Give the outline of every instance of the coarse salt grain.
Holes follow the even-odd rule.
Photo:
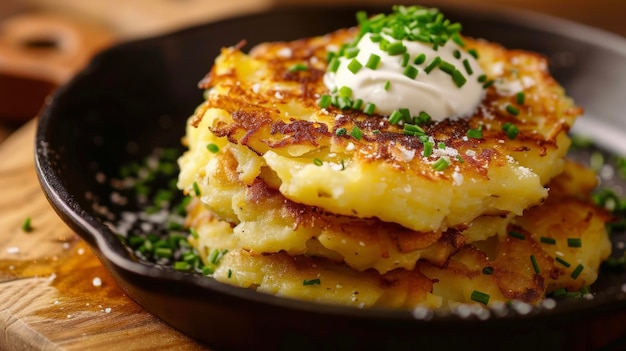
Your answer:
[[[432,310],[427,307],[423,306],[418,306],[412,310],[412,314],[415,319],[422,320],[429,320],[432,318],[433,314]]]
[[[276,54],[280,57],[283,58],[290,58],[292,55],[292,51],[291,49],[287,47],[284,47],[279,50],[278,50]]]
[[[18,247],[9,247],[6,249],[6,253],[9,254],[13,255],[21,253],[20,252],[20,248]]]
[[[93,277],[92,284],[94,287],[98,287],[102,286],[102,282],[101,278],[97,277],[95,277],[94,279]]]

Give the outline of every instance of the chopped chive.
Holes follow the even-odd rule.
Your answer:
[[[338,69],[340,65],[340,62],[338,58],[337,57],[333,57],[329,63],[328,66],[327,71],[330,72],[336,72]]]
[[[570,267],[571,265],[571,264],[559,256],[557,256],[556,255],[555,260],[561,264],[566,267]]]
[[[494,80],[492,78],[491,80],[487,80],[483,85],[483,89],[486,89],[490,87],[494,84]]]
[[[342,110],[346,110],[351,108],[353,103],[351,99],[346,97],[340,96],[338,96],[337,101],[337,106]]]
[[[533,255],[531,255],[530,258],[533,268],[536,274],[540,274],[540,268],[537,261],[535,256]]]
[[[458,50],[454,50],[453,55],[456,59],[460,59],[461,57],[461,52]]]
[[[467,51],[470,55],[477,59],[479,58],[478,52],[473,48]]]
[[[581,238],[569,238],[567,239],[568,247],[571,247],[578,248],[582,247],[582,242]]]
[[[385,51],[386,53],[388,46],[389,48],[390,42],[386,40],[384,38],[379,41],[379,46],[380,50]]]
[[[405,134],[410,135],[416,136],[421,135],[425,135],[425,131],[420,127],[416,125],[405,123],[403,127],[404,131]]]
[[[541,236],[543,237],[540,237],[540,242],[553,245],[556,244],[556,240],[553,238],[545,237]]]
[[[347,58],[353,58],[357,56],[360,50],[358,47],[348,47],[344,52],[344,56]]]
[[[141,248],[143,248],[145,252],[152,252],[154,248],[154,244],[149,240],[144,240],[142,246],[141,244]]]
[[[482,124],[476,129],[469,129],[466,134],[469,138],[477,139],[481,139],[483,138],[482,129]]]
[[[350,87],[346,86],[343,86],[339,89],[338,94],[341,97],[351,97],[352,93],[352,89]]]
[[[509,105],[506,106],[505,109],[508,113],[514,116],[517,116],[519,113],[519,109],[514,106],[509,104]]]
[[[431,40],[429,36],[420,34],[414,34],[413,36],[415,41],[417,41],[425,43],[431,43]]]
[[[405,53],[407,49],[401,41],[397,41],[392,43],[391,43],[387,46],[386,50],[388,54],[392,56],[397,55],[399,55]]]
[[[127,240],[129,246],[133,248],[136,248],[143,244],[145,240],[144,238],[138,235],[131,235],[133,236],[129,236]]]
[[[360,140],[362,137],[362,132],[359,127],[355,125],[352,129],[350,133],[350,135],[356,139],[356,140]]]
[[[189,230],[191,235],[194,239],[198,239],[199,238],[199,234],[195,228],[194,227],[190,227]]]
[[[319,102],[318,101],[318,106],[325,109],[329,107],[331,103],[331,96],[325,94],[321,96]]]
[[[194,182],[193,185],[193,189],[196,196],[200,196],[201,195],[201,191],[198,184],[196,183],[198,182]]]
[[[452,74],[453,81],[454,81],[457,86],[457,87],[461,88],[466,82],[467,81],[463,74],[458,70],[455,70]]]
[[[461,47],[464,47],[465,45],[465,44],[462,39],[458,33],[459,32],[456,32],[451,35],[451,39],[458,45]]]
[[[318,158],[314,158],[313,161],[313,163],[317,166],[321,166],[323,165],[323,161]]]
[[[332,59],[337,57],[337,53],[335,52],[330,51],[327,53],[326,62],[329,63],[332,61]]]
[[[169,258],[172,257],[173,253],[173,251],[171,248],[165,247],[156,247],[154,251],[154,255],[157,257],[165,258]]]
[[[437,56],[430,62],[424,70],[427,74],[429,73],[440,64],[442,60],[441,59],[439,56]]]
[[[202,267],[202,273],[205,277],[206,276],[213,274],[215,270],[215,267],[207,265],[207,266]]]
[[[507,136],[510,140],[514,140],[517,136],[519,134],[519,130],[516,125],[513,124],[509,122],[506,122],[502,127],[502,129],[506,132]]]
[[[304,286],[319,285],[321,284],[321,280],[318,278],[314,278],[316,279],[307,279],[303,280],[303,283],[302,283]]]
[[[421,111],[418,116],[419,125],[420,124],[426,124],[431,122],[432,118],[429,114],[424,111]]]
[[[447,147],[446,146],[444,142],[439,142],[437,146],[439,147],[437,148],[443,150]]]
[[[207,146],[207,148],[210,152],[215,153],[219,152],[219,146],[213,143],[209,143]]]
[[[439,65],[439,69],[446,73],[450,75],[454,74],[453,73],[456,69],[454,65],[444,60],[442,60]]]
[[[382,35],[381,35],[378,33],[374,33],[370,36],[370,40],[375,43],[380,42],[382,39]]]
[[[184,262],[191,264],[195,263],[198,258],[199,260],[199,257],[193,252],[189,252],[185,254],[182,256]]]
[[[228,269],[227,278],[231,279],[230,278],[232,277],[232,270],[230,269]]]
[[[411,65],[408,65],[404,70],[403,74],[409,78],[411,79],[415,79],[419,73],[417,68]]]
[[[352,105],[352,109],[359,110],[360,110],[363,104],[363,100],[359,98],[354,101]]]
[[[222,258],[222,257],[229,251],[224,249],[220,250],[221,249],[212,248],[214,249],[211,249],[207,257],[207,261],[213,265],[217,265]]]
[[[482,274],[486,275],[490,275],[493,274],[494,268],[490,266],[487,266],[482,269]]]
[[[394,110],[389,117],[388,121],[392,124],[398,124],[402,118],[403,117],[401,112],[397,110]]]
[[[484,305],[487,305],[489,301],[490,297],[488,294],[475,290],[473,290],[471,294],[470,299],[473,301],[478,302]]]
[[[468,60],[466,59],[464,59],[463,62],[463,64],[467,74],[470,75],[474,74],[473,73],[473,70]]]
[[[432,47],[434,51],[438,51],[439,45],[440,45],[440,41],[438,40],[433,40],[432,42],[433,46]]]
[[[603,154],[597,151],[594,151],[591,155],[589,162],[590,164],[590,168],[598,172],[605,162],[604,163],[604,158]],[[609,208],[608,208],[606,209],[613,210]]]
[[[351,60],[347,67],[353,74],[359,73],[357,72],[362,68],[362,64],[355,58]]]
[[[23,223],[22,224],[21,228],[23,232],[28,232],[32,231],[31,217],[26,217]]]
[[[477,78],[478,82],[483,83],[485,83],[487,80],[487,76],[484,74],[481,75]]]
[[[364,113],[368,115],[372,115],[374,113],[376,106],[375,104],[371,103],[367,103],[364,108],[363,111]]]
[[[344,44],[346,43],[342,44],[337,53],[338,58],[339,57],[344,56],[346,48],[348,47],[348,44]]]
[[[404,121],[404,122],[409,123],[412,121],[411,118],[410,112],[408,108],[400,108],[398,111],[400,112]]]
[[[191,265],[187,262],[183,261],[176,261],[173,266],[174,270],[181,271],[187,271],[191,269]]]
[[[443,171],[449,166],[449,163],[445,158],[441,157],[433,164],[433,169],[438,172]]]
[[[391,86],[391,82],[388,80],[387,80],[384,85],[384,87],[383,87],[385,91],[388,91],[389,90]]]
[[[408,65],[410,57],[410,54],[406,53],[402,54],[401,65],[402,67],[406,67]]]
[[[342,128],[338,128],[335,133],[337,136],[341,136],[346,135],[347,132],[346,128],[340,127]]]
[[[462,156],[461,155],[457,155],[456,157],[458,162],[463,163],[465,162]]]
[[[524,92],[518,92],[516,95],[516,100],[517,104],[522,105],[524,104],[525,100],[525,96]]]
[[[366,64],[366,67],[373,70],[376,70],[380,64],[381,58],[380,56],[372,53],[373,54],[370,54],[369,58]]]
[[[434,144],[433,142],[427,141],[428,142],[424,142],[424,155],[425,157],[429,157],[431,156],[433,152]]]
[[[414,60],[414,64],[418,65],[424,63],[426,59],[426,57],[424,53],[420,53]]]
[[[302,71],[306,71],[308,68],[306,64],[302,63],[296,63],[289,67],[288,70],[290,72]]]
[[[508,234],[510,236],[521,240],[525,240],[525,236],[522,233],[514,231],[509,231]]]
[[[578,278],[582,271],[583,271],[584,267],[582,264],[578,264],[574,270],[571,274],[571,278],[576,279]]]

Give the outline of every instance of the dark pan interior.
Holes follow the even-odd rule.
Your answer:
[[[283,348],[288,349],[413,349],[418,346],[440,348],[507,347],[515,349],[539,346],[559,349],[571,346],[586,348],[614,343],[626,328],[610,333],[600,327],[604,320],[625,320],[626,303],[622,286],[626,281],[624,274],[609,274],[597,283],[602,292],[594,300],[560,304],[557,308],[523,315],[512,313],[482,321],[461,318],[455,315],[437,315],[428,321],[416,319],[407,311],[358,310],[287,300],[222,285],[211,280],[136,262],[114,234],[102,222],[104,218],[93,205],[96,198],[105,206],[112,190],[106,182],[99,182],[96,175],[112,176],[124,164],[143,157],[158,147],[180,147],[185,121],[202,99],[197,83],[208,71],[221,47],[234,45],[245,38],[248,48],[262,41],[293,39],[320,34],[355,24],[354,15],[359,8],[296,8],[284,8],[210,24],[159,37],[122,44],[99,54],[86,69],[57,92],[42,114],[36,138],[36,163],[43,189],[54,208],[68,225],[87,241],[127,294],[146,309],[174,327],[217,349]],[[588,114],[626,134],[626,120],[620,116],[626,109],[626,45],[623,39],[575,24],[525,13],[463,8],[443,8],[447,16],[464,24],[464,34],[496,41],[510,48],[520,48],[540,52],[552,59],[551,71]],[[369,12],[385,11],[389,8],[369,8]]]

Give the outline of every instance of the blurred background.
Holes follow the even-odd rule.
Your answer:
[[[118,0],[0,0],[0,143],[27,121],[36,116],[46,96],[84,66],[95,53],[112,45],[128,40],[157,35],[190,26],[220,19],[263,10],[278,5],[295,5],[328,3],[336,5],[354,3],[349,0]],[[559,17],[592,26],[622,36],[626,36],[626,0],[426,0],[414,2],[431,6],[453,5],[514,8]],[[360,0],[361,4],[395,4],[394,0]]]

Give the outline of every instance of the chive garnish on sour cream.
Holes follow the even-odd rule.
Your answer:
[[[467,50],[460,34],[463,25],[448,20],[438,9],[415,6],[394,6],[391,14],[379,14],[371,16],[364,12],[357,13],[359,32],[355,40],[343,46],[329,56],[328,66],[324,81],[329,91],[336,92],[339,87],[348,86],[353,90],[348,98],[353,101],[359,99],[363,101],[363,112],[368,115],[390,116],[395,111],[407,109],[412,118],[424,111],[437,121],[449,118],[466,116],[473,112],[483,97],[482,83],[467,77],[473,74],[484,74],[476,59],[477,55]],[[432,99],[444,102],[440,104],[431,104]],[[432,96],[433,90],[437,96]]]

